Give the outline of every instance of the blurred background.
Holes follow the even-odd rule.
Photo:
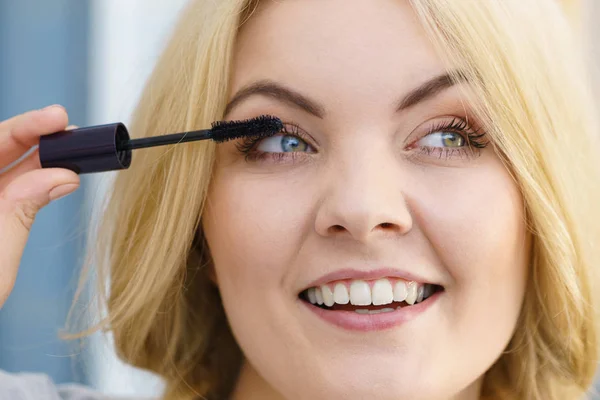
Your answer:
[[[167,39],[179,13],[188,0],[0,0],[0,120],[34,109],[57,103],[64,105],[70,113],[70,123],[81,126],[121,122],[127,124],[144,83]],[[115,358],[110,336],[96,334],[83,345],[58,339],[58,332],[64,325],[77,282],[78,273],[83,261],[83,250],[87,231],[93,218],[98,215],[97,205],[111,179],[107,177],[83,176],[81,188],[75,193],[54,203],[40,212],[36,220],[25,253],[14,292],[0,313],[0,369],[12,372],[41,372],[47,374],[57,383],[77,382],[91,386],[107,394],[134,396],[150,396],[160,394],[163,385],[157,377],[122,364]],[[589,61],[594,68],[600,64],[599,24],[594,22],[600,17],[600,0],[562,0],[589,52]]]
[[[71,124],[82,126],[120,122],[129,123],[132,110],[179,13],[187,0],[0,0],[0,120],[34,109],[57,103],[64,105],[68,110]],[[161,381],[149,374],[127,367],[118,361],[112,349],[110,337],[95,335],[84,344],[59,340],[58,333],[64,326],[77,283],[78,274],[83,263],[83,252],[87,231],[111,177],[107,173],[105,177],[82,175],[82,185],[77,192],[43,209],[36,218],[19,273],[15,289],[0,313],[0,369],[12,372],[28,371],[46,373],[57,383],[76,382],[86,384],[108,394],[145,396],[159,394],[162,389]]]

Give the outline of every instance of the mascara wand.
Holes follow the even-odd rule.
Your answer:
[[[78,174],[96,173],[126,169],[130,167],[132,158],[132,150],[174,144],[210,139],[218,143],[249,136],[262,138],[272,136],[283,130],[283,124],[280,119],[272,116],[264,115],[253,119],[241,121],[222,121],[214,122],[211,129],[200,130],[145,138],[131,139],[125,124],[119,123],[81,128],[56,133],[40,137],[39,150],[40,161],[42,168],[67,168]]]

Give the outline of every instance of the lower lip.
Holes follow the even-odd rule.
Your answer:
[[[412,320],[424,312],[436,302],[443,292],[437,292],[423,302],[410,306],[406,306],[396,310],[392,311],[375,314],[359,314],[354,311],[338,311],[326,310],[299,299],[308,309],[327,322],[347,330],[364,332],[369,331],[377,331],[389,329],[403,324]]]

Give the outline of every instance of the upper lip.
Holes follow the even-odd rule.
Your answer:
[[[374,280],[391,277],[394,278],[398,278],[407,281],[413,281],[419,284],[439,284],[431,280],[412,272],[392,267],[381,267],[379,268],[364,270],[352,268],[340,269],[324,275],[310,283],[307,287],[308,288],[320,286],[330,282],[349,279],[356,280]]]

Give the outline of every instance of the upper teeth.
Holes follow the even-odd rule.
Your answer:
[[[352,280],[348,286],[348,282],[340,282],[330,285],[324,285],[308,289],[307,293],[309,301],[313,304],[325,305],[330,307],[336,304],[350,304],[359,306],[378,305],[382,305],[405,301],[411,305],[422,301],[433,293],[433,285],[428,284],[420,285],[413,281],[408,282],[401,280],[379,279],[370,284],[369,282],[361,280]]]

